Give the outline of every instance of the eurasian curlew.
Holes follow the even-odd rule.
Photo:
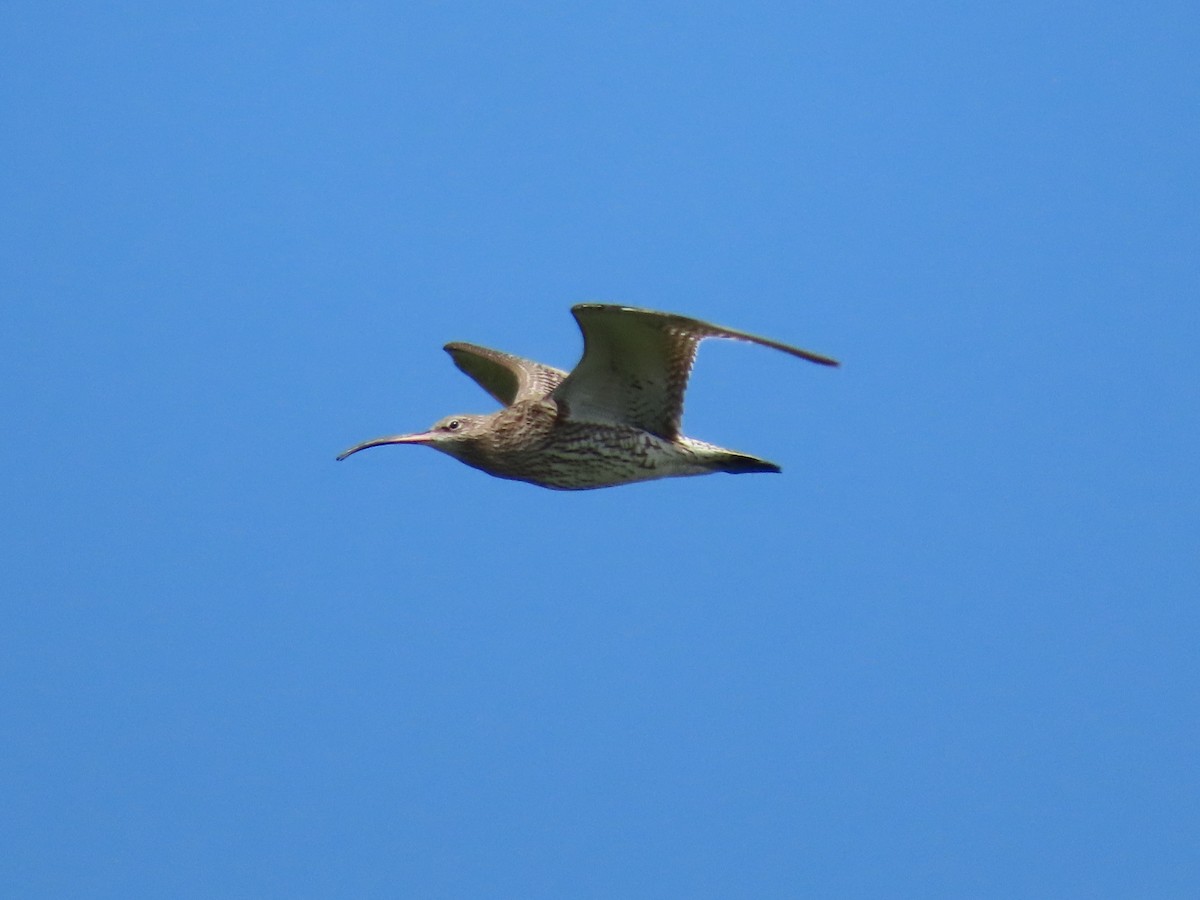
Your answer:
[[[815,363],[837,367],[834,359],[761,337],[677,315],[613,305],[581,304],[571,309],[585,338],[583,357],[571,373],[495,350],[456,341],[445,346],[457,366],[505,406],[491,415],[457,415],[444,418],[424,432],[377,438],[351,447],[336,458],[340,460],[366,448],[389,444],[425,444],[489,474],[561,490],[592,489],[666,477],[724,473],[780,472],[780,467],[766,460],[689,438],[680,433],[684,394],[699,343],[706,338],[724,338],[760,344]]]

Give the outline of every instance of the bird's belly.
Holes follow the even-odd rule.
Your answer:
[[[688,448],[634,428],[583,423],[562,423],[537,446],[511,451],[492,474],[562,490],[583,490],[676,476],[705,474],[711,470]]]

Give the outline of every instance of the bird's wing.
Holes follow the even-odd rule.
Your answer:
[[[444,346],[458,368],[469,376],[497,400],[506,406],[518,401],[545,397],[563,381],[567,372],[499,351],[463,342],[452,342]]]
[[[677,315],[612,305],[580,304],[571,309],[584,336],[584,354],[578,365],[553,393],[553,398],[562,404],[569,419],[633,425],[669,440],[678,437],[685,389],[700,340],[711,337],[733,339],[759,344],[820,364],[837,366],[836,360],[764,338]]]

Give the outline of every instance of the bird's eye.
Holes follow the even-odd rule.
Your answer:
[[[460,420],[456,419],[451,419],[446,425],[447,430],[454,431],[458,430],[460,428],[461,424]]]

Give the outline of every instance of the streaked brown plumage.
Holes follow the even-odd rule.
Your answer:
[[[427,432],[378,438],[352,447],[338,456],[339,461],[360,450],[385,444],[424,444],[493,475],[562,490],[598,488],[659,478],[713,473],[780,472],[780,467],[765,460],[688,438],[680,433],[684,394],[699,342],[707,338],[726,338],[760,344],[822,365],[838,366],[833,359],[753,335],[676,315],[613,305],[581,304],[571,309],[585,337],[583,357],[571,373],[488,348],[457,342],[445,345],[457,366],[505,406],[491,415],[457,415],[440,420]]]

